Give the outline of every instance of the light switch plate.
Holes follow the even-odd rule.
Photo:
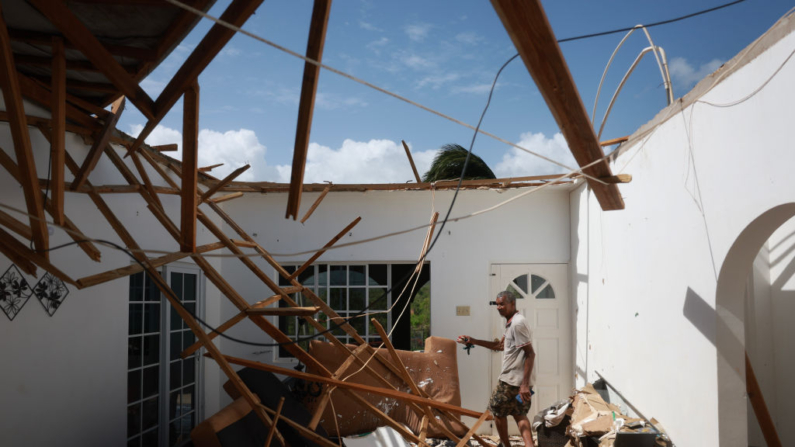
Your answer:
[[[470,306],[456,306],[456,315],[459,316],[470,316]]]

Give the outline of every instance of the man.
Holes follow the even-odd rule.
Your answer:
[[[462,344],[473,344],[497,351],[503,351],[502,369],[499,378],[499,382],[490,399],[488,407],[492,414],[503,446],[510,447],[507,422],[507,416],[512,415],[517,424],[526,447],[534,447],[531,425],[527,417],[531,404],[532,387],[535,381],[535,372],[534,367],[535,353],[532,346],[532,333],[524,316],[516,310],[516,297],[510,291],[502,291],[496,297],[497,310],[507,321],[504,335],[501,341],[489,341],[479,340],[466,335],[459,336],[457,341]]]

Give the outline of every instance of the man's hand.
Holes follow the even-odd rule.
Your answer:
[[[458,337],[457,342],[461,344],[466,345],[471,344],[471,342],[472,338],[470,336],[466,335],[462,335]]]
[[[521,396],[523,402],[530,402],[531,400],[531,394],[529,385],[525,383],[521,383],[519,391],[519,395]]]

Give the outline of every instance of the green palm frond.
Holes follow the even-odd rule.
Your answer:
[[[447,144],[442,147],[436,155],[429,170],[423,175],[423,182],[431,182],[443,180],[454,180],[460,177],[467,156],[468,150],[461,146],[456,144]],[[476,155],[472,154],[464,176],[464,180],[485,179],[494,179],[496,176],[484,161]]]

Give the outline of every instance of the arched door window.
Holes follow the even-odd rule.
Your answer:
[[[554,299],[555,295],[554,291],[549,281],[542,277],[534,274],[524,274],[514,278],[506,288],[506,290],[510,291],[519,299],[527,298],[542,299]]]

